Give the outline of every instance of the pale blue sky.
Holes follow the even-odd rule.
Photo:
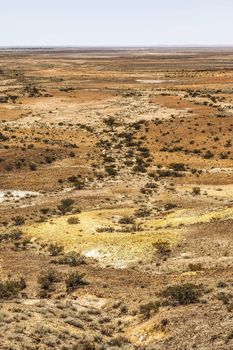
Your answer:
[[[0,0],[0,46],[146,46],[169,45],[233,45],[233,0],[81,0]]]

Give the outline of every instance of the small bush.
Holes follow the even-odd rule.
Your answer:
[[[146,164],[144,163],[142,164],[138,164],[133,167],[134,174],[135,173],[141,173],[139,172],[144,173],[146,172]]]
[[[19,226],[24,224],[25,223],[25,219],[23,217],[19,216],[18,216],[13,219],[15,223],[16,226]]]
[[[210,151],[208,150],[203,156],[204,159],[210,159],[214,157],[214,154]]]
[[[153,245],[156,249],[158,254],[162,256],[167,256],[171,253],[170,244],[169,242],[165,241],[160,241],[153,244]]]
[[[74,158],[75,156],[75,154],[72,150],[69,155],[70,157]]]
[[[172,203],[167,203],[166,205],[165,203],[165,208],[166,210],[170,210],[175,208],[178,206],[176,204]]]
[[[49,292],[53,291],[54,283],[56,283],[60,281],[60,278],[56,271],[51,269],[41,274],[41,275],[38,279],[38,283],[40,287],[40,296],[43,297],[47,297],[49,293]]]
[[[171,163],[170,166],[171,169],[175,171],[186,171],[185,165],[182,163]]]
[[[13,170],[13,166],[11,164],[7,164],[5,167],[5,170],[8,171],[12,171]]]
[[[220,159],[228,159],[229,157],[227,153],[220,153]]]
[[[74,204],[74,200],[70,198],[66,198],[68,199],[63,199],[61,202],[64,207],[70,207]]]
[[[26,288],[26,284],[25,280],[21,278],[22,279],[16,280],[12,280],[0,281],[0,299],[9,299],[17,297],[22,290]]]
[[[30,170],[32,171],[36,171],[37,169],[37,165],[35,163],[31,163],[29,166]]]
[[[200,195],[201,189],[200,191],[200,187],[193,187],[192,190],[193,195]]]
[[[44,215],[48,214],[50,209],[48,208],[42,208],[41,207],[40,212]]]
[[[53,256],[57,256],[62,254],[64,250],[63,246],[57,244],[53,244],[53,243],[49,245],[48,250],[52,257]]]
[[[136,217],[140,218],[149,217],[151,213],[151,210],[149,210],[145,208],[139,208],[134,214]]]
[[[171,170],[163,169],[158,169],[157,172],[160,178],[161,177],[181,177],[183,176],[182,173]]]
[[[0,242],[6,241],[4,242],[11,241],[16,241],[22,238],[23,233],[21,231],[17,230],[7,233],[2,233],[0,236]]]
[[[217,288],[226,288],[227,287],[227,283],[223,282],[224,281],[219,281],[217,284]]]
[[[167,287],[162,293],[162,296],[167,299],[167,303],[173,305],[184,305],[193,304],[199,302],[199,298],[202,294],[202,290],[201,287],[191,283],[187,283],[183,284],[177,285]]]
[[[131,225],[135,223],[135,220],[133,218],[125,216],[125,217],[120,218],[119,221],[120,224],[125,224],[130,225],[131,223]]]
[[[125,337],[121,335],[117,336],[116,337],[111,339],[108,344],[113,347],[123,348],[123,346],[129,343],[129,340]]]
[[[227,337],[227,340],[232,340],[233,338],[233,331],[230,331],[230,332]]]
[[[58,264],[64,265],[75,266],[81,265],[86,263],[85,257],[78,253],[74,251],[71,251],[59,259],[52,261],[53,263]]]
[[[151,316],[151,315],[156,313],[157,312],[158,312],[160,305],[161,304],[157,301],[155,302],[151,302],[144,304],[140,305],[140,312],[146,320],[147,319]]]
[[[222,292],[221,292],[217,294],[217,299],[223,302],[224,305],[229,304],[230,300],[232,299],[232,295],[228,293],[229,294]]]
[[[113,128],[116,122],[114,117],[110,116],[108,117],[103,120],[106,125],[110,128],[111,128],[112,131],[113,129]]]
[[[78,288],[87,284],[87,283],[84,279],[85,274],[80,273],[77,271],[73,272],[71,272],[67,277],[65,281],[66,285],[66,288],[68,292],[70,292],[74,291]]]
[[[189,266],[189,270],[192,271],[198,271],[202,270],[202,266],[201,263],[190,263]]]
[[[58,209],[63,213],[61,214],[66,214],[66,213],[71,211],[72,209],[73,203],[74,205],[74,201],[73,199],[67,198],[68,199],[64,199],[60,202],[62,203],[58,206]]]
[[[67,223],[72,225],[75,224],[79,224],[80,222],[80,220],[76,217],[70,217],[67,221]]]
[[[117,175],[117,171],[114,166],[107,166],[106,165],[105,170],[108,174],[110,176],[116,176]]]

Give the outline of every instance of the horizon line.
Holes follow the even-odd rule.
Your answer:
[[[0,45],[0,49],[54,49],[58,48],[71,49],[77,49],[88,48],[92,49],[99,48],[105,48],[103,49],[113,48],[120,49],[118,48],[127,49],[145,49],[150,48],[148,49],[169,48],[233,48],[233,44],[176,44],[161,44],[159,45]]]

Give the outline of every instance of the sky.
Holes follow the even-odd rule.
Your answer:
[[[0,0],[0,46],[36,46],[161,46],[180,46],[187,45],[191,46],[210,45],[233,45],[233,0],[33,0]]]

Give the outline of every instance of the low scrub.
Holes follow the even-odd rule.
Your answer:
[[[119,219],[119,224],[130,225],[134,224],[135,222],[134,218],[126,216]]]
[[[53,256],[57,256],[62,254],[64,250],[63,246],[62,246],[58,244],[53,244],[53,243],[49,245],[48,250],[52,257]]]
[[[73,208],[74,200],[70,198],[66,198],[68,199],[64,199],[60,202],[62,203],[58,206],[59,211],[63,214],[67,214],[66,213],[71,211]]]
[[[26,288],[26,283],[24,279],[22,277],[21,279],[13,280],[0,281],[0,299],[11,299],[17,297],[22,290]]]
[[[21,239],[23,234],[22,231],[18,230],[13,231],[8,233],[2,233],[0,236],[0,242],[15,241]]]
[[[40,288],[40,291],[39,296],[43,298],[48,297],[50,292],[52,292],[54,289],[54,284],[58,282],[60,282],[60,278],[56,271],[51,269],[47,271],[43,273],[42,273],[38,279],[38,283]]]
[[[58,259],[52,261],[52,263],[64,265],[75,266],[81,265],[86,263],[86,261],[85,257],[78,253],[74,251],[73,251],[66,253],[64,256]]]
[[[67,292],[72,292],[79,288],[80,287],[86,285],[87,283],[84,279],[84,274],[77,271],[69,273],[65,281]]]
[[[80,222],[80,220],[76,217],[70,217],[67,221],[67,223],[72,225],[77,224],[81,223]]]
[[[199,302],[199,299],[203,293],[203,291],[202,287],[191,283],[184,283],[186,284],[181,284],[167,287],[164,291],[163,289],[162,296],[167,299],[166,300],[165,304],[172,305],[185,305],[197,303]]]
[[[161,256],[166,256],[170,255],[171,252],[170,243],[166,241],[159,241],[153,244],[153,245],[156,250],[157,254]]]
[[[159,301],[154,301],[156,302],[149,302],[145,304],[140,305],[140,313],[143,317],[143,318],[147,319],[151,316],[159,311],[160,303]]]

